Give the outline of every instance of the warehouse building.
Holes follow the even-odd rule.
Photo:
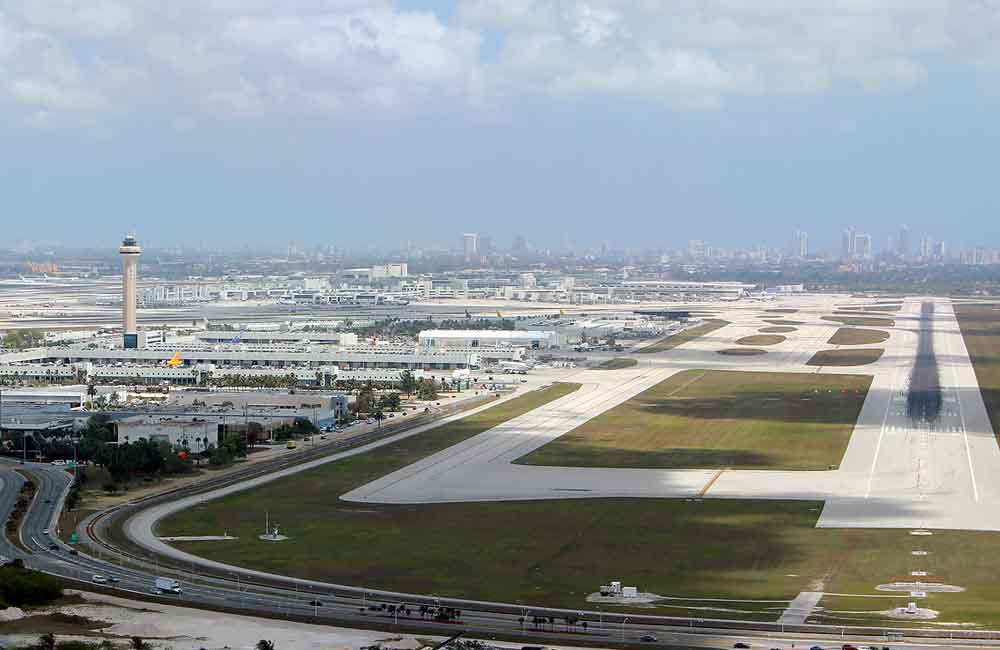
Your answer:
[[[565,344],[564,337],[557,332],[533,330],[426,330],[419,333],[418,338],[420,345],[425,348],[445,350],[459,348],[476,349],[482,347],[518,347],[532,349],[546,349],[560,347]]]

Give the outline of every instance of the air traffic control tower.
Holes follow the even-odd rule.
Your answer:
[[[122,287],[123,344],[124,348],[133,349],[138,347],[138,335],[136,313],[137,270],[141,248],[133,234],[127,234],[123,240],[119,250],[122,260]]]

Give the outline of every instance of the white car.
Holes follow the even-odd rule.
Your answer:
[[[41,532],[45,535],[49,535],[50,533],[49,529],[45,529]]]
[[[92,582],[96,584],[107,584],[108,581],[107,577],[99,574],[92,575]]]

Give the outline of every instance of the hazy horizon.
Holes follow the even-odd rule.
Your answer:
[[[942,0],[850,2],[792,12],[783,2],[695,2],[657,3],[485,0],[426,1],[335,0],[175,2],[0,0],[0,110],[1,176],[8,247],[24,240],[101,247],[130,229],[157,246],[271,244],[402,247],[452,244],[466,231],[481,232],[505,248],[516,233],[551,247],[682,248],[693,238],[725,247],[783,246],[797,227],[808,232],[813,249],[836,250],[843,227],[871,233],[876,250],[902,225],[909,225],[913,248],[924,234],[956,246],[1000,245],[993,180],[1000,76],[1000,4],[993,2],[958,7]]]

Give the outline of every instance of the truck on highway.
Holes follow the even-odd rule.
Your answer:
[[[167,593],[180,595],[182,592],[179,582],[170,578],[158,577],[155,580],[154,587],[156,592],[162,594]]]

